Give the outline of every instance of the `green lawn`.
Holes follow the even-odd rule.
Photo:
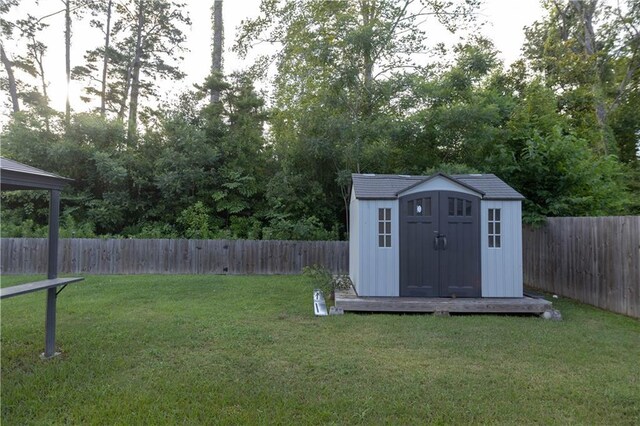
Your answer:
[[[71,424],[212,423],[241,424],[408,424],[443,423],[640,424],[640,322],[562,299],[555,301],[565,320],[559,323],[534,317],[487,316],[454,316],[359,314],[319,318],[313,316],[311,286],[301,276],[88,276],[85,282],[70,285],[59,297],[57,343],[64,355],[51,361],[43,361],[45,291],[3,300],[1,304],[1,397],[3,425],[67,423]],[[34,277],[2,277],[2,286],[24,282]]]

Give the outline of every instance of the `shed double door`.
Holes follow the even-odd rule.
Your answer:
[[[479,197],[464,193],[448,191],[428,191],[400,197],[400,296],[437,297],[481,297],[480,253],[480,230]]]

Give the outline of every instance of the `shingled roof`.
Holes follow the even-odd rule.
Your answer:
[[[359,199],[394,199],[398,198],[398,194],[412,186],[418,184],[435,176],[420,176],[398,175],[372,174],[352,174],[353,185],[352,190],[355,191],[355,197]],[[525,198],[499,178],[493,174],[472,174],[450,175],[439,174],[468,188],[472,189],[478,192],[482,199],[491,200],[521,200]]]
[[[0,189],[4,190],[27,189],[59,189],[72,180],[53,173],[49,172],[12,160],[0,157]]]

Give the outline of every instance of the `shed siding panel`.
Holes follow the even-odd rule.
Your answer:
[[[441,177],[436,177],[431,179],[408,190],[401,193],[403,196],[406,195],[427,191],[449,191],[460,192],[476,196],[480,194],[473,191],[448,179]]]
[[[359,215],[359,207],[360,201],[355,198],[355,191],[352,191],[351,202],[350,200],[349,223],[349,275],[359,295],[360,273],[360,258],[359,254],[360,246],[360,240],[359,223],[358,219]]]
[[[358,252],[359,271],[357,278],[359,282],[356,288],[359,296],[399,296],[399,239],[398,200],[360,200],[358,206],[359,229],[358,234],[359,247]],[[392,225],[391,236],[391,248],[378,247],[378,208],[391,208],[391,221]]]
[[[482,284],[482,297],[523,297],[522,255],[521,201],[481,201],[481,250]],[[488,212],[490,208],[501,208],[501,248],[488,248]]]
[[[523,296],[523,253],[522,230],[522,219],[521,202],[516,202],[511,210],[513,215],[513,219],[511,225],[513,235],[517,237],[517,240],[514,240],[514,267],[512,271],[513,275],[512,275],[514,286],[513,291],[521,297]]]

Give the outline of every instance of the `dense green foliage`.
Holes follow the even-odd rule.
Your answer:
[[[639,214],[640,210],[640,90],[640,38],[635,27],[640,11],[636,1],[610,8],[595,0],[567,3],[545,2],[549,14],[527,30],[523,58],[505,70],[490,40],[475,34],[453,47],[430,50],[430,65],[416,63],[415,56],[423,53],[431,35],[420,26],[423,18],[452,30],[474,25],[475,1],[454,3],[369,0],[346,2],[264,0],[259,18],[245,21],[235,47],[241,53],[265,39],[282,46],[272,57],[257,59],[256,66],[244,73],[222,76],[217,73],[173,103],[146,104],[132,113],[128,102],[130,57],[133,38],[116,7],[113,44],[87,52],[87,65],[76,69],[77,77],[96,82],[100,59],[111,66],[102,91],[87,82],[87,91],[94,99],[102,96],[105,107],[94,113],[73,113],[69,123],[48,107],[46,93],[11,116],[2,133],[2,155],[75,179],[63,196],[63,235],[214,238],[325,239],[345,238],[351,172],[421,174],[437,171],[495,173],[527,197],[524,206],[525,220],[536,223],[546,216]],[[2,194],[3,236],[43,235],[47,202],[45,194],[16,192]],[[175,65],[163,64],[169,44],[181,49],[182,35],[167,24],[152,42],[166,45],[163,51],[146,44],[141,67],[140,102],[158,92],[151,77],[165,73],[179,79],[183,75]],[[268,63],[275,64],[269,104],[255,89],[253,80],[269,70]],[[154,0],[154,8],[174,11],[176,27],[185,20],[178,3]],[[31,26],[27,41],[38,43],[38,29]],[[215,88],[221,100],[208,103],[207,92]],[[106,17],[107,9],[97,8],[93,16]],[[19,98],[25,98],[26,90],[18,83]],[[36,50],[29,58],[35,64],[38,58]],[[17,33],[3,30],[6,38]],[[4,19],[2,28],[13,28]]]
[[[71,285],[59,296],[57,342],[62,357],[44,363],[39,357],[43,347],[44,296],[41,292],[3,300],[1,323],[2,424],[17,424],[203,424],[586,424],[635,425],[640,421],[638,378],[640,374],[640,322],[561,298],[552,300],[563,316],[561,323],[528,316],[476,315],[437,317],[431,315],[359,314],[314,318],[310,280],[302,276],[200,276],[87,276],[84,282]],[[34,277],[3,277],[3,286],[30,281]]]

